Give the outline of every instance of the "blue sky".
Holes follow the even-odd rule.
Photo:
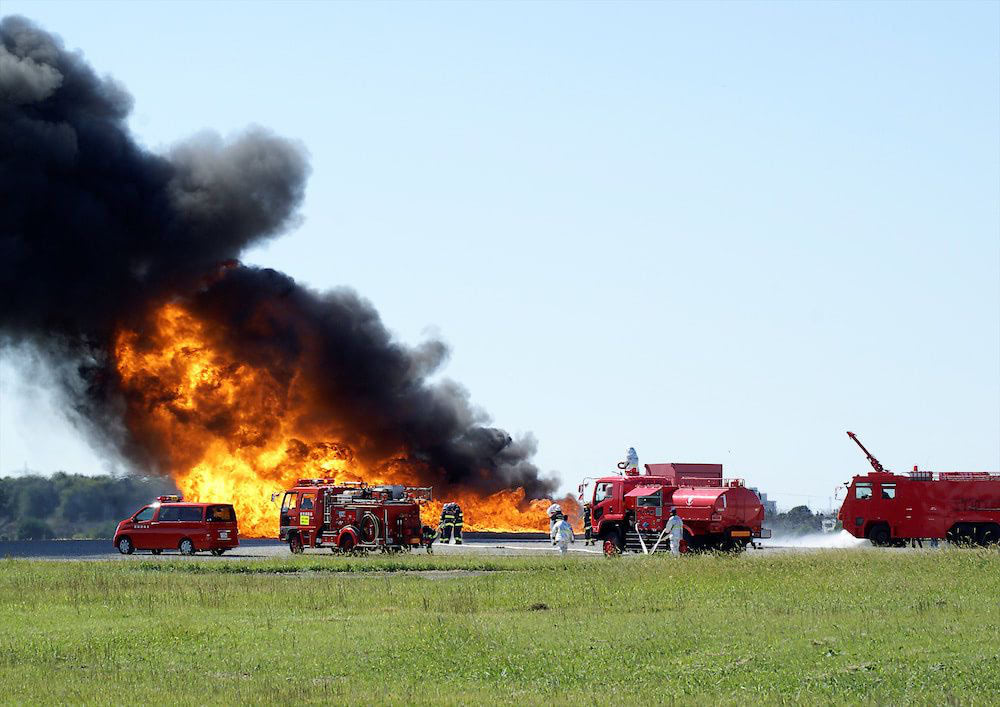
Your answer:
[[[996,470],[1000,467],[1000,8],[999,3],[494,3],[69,3],[4,1],[3,13],[25,14],[79,49],[98,70],[119,79],[136,98],[131,125],[138,139],[155,151],[206,128],[229,136],[254,123],[304,143],[313,169],[300,227],[244,256],[247,261],[277,268],[318,289],[348,284],[370,299],[399,339],[416,344],[431,331],[453,347],[444,375],[462,382],[501,427],[539,437],[538,464],[573,488],[580,477],[605,472],[634,444],[642,461],[718,461],[789,506],[805,500],[823,507],[834,486],[868,467],[843,432],[851,428],[891,469]],[[21,469],[101,471],[106,463],[59,415],[39,379],[8,351],[0,368],[0,473]]]

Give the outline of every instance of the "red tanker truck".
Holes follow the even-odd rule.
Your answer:
[[[838,515],[844,529],[856,537],[868,539],[877,546],[902,545],[913,539],[945,539],[960,544],[992,545],[1000,542],[1000,475],[984,472],[934,472],[915,469],[904,475],[890,472],[863,446],[854,433],[846,433],[862,449],[873,469],[869,474],[855,476],[847,485],[847,494]]]
[[[299,479],[294,487],[284,493],[280,512],[279,539],[288,542],[291,553],[300,553],[307,547],[328,547],[335,551],[398,550],[421,546],[429,548],[437,533],[431,528],[421,525],[420,502],[431,499],[431,489],[396,485],[369,486],[362,482],[339,482],[333,479]]]
[[[661,463],[644,465],[646,474],[639,474],[635,469],[624,469],[622,474],[594,479],[590,506],[591,532],[602,544],[605,554],[611,555],[627,550],[650,552],[667,550],[667,543],[662,533],[672,505],[685,524],[681,552],[707,549],[741,551],[755,538],[770,537],[770,531],[762,528],[764,510],[756,493],[745,487],[741,479],[723,479],[722,464]]]

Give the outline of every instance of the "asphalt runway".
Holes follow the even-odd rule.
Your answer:
[[[109,540],[96,540],[0,541],[0,558],[19,558],[63,561],[70,560],[94,561],[99,560],[157,560],[181,557],[178,551],[165,551],[157,557],[146,551],[138,550],[131,555],[121,555]],[[518,555],[557,554],[557,549],[541,534],[518,533],[514,534],[475,534],[469,533],[463,545],[434,543],[434,554],[441,556],[470,554],[483,555]],[[203,552],[184,559],[216,561],[277,559],[291,556],[287,544],[271,539],[253,539],[245,538],[240,540],[240,546],[220,557]],[[873,549],[867,541],[855,541],[849,543],[839,542],[786,544],[779,541],[766,541],[762,547],[748,550],[749,555],[762,556],[779,552],[813,552],[828,549]],[[571,555],[599,557],[603,555],[600,545],[586,546],[580,538],[570,549]],[[305,555],[328,556],[332,553],[327,549],[305,549]],[[905,552],[909,549],[880,549],[884,551]]]
[[[0,558],[13,557],[18,558],[52,560],[155,560],[181,556],[179,552],[166,550],[159,556],[152,555],[149,551],[137,550],[131,555],[121,555],[109,540],[72,540],[12,541],[0,542]],[[556,554],[557,550],[543,537],[523,537],[528,534],[519,534],[510,537],[490,535],[492,536],[467,538],[462,545],[434,543],[434,554],[443,556],[459,554],[514,555],[531,555],[541,552]],[[219,557],[203,552],[186,559],[218,561],[283,558],[291,555],[286,543],[271,539],[241,539],[238,547]],[[575,554],[602,555],[598,546],[585,547],[579,540],[570,551]],[[310,549],[305,550],[305,555],[328,556],[332,552],[328,549]]]

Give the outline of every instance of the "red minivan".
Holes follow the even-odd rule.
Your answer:
[[[115,533],[114,544],[122,554],[131,554],[136,550],[149,550],[154,554],[159,554],[164,550],[176,550],[189,555],[199,551],[210,551],[214,555],[222,555],[225,551],[238,546],[238,529],[234,506],[227,504],[199,503],[182,502],[179,496],[161,496],[153,503],[141,509],[131,517],[120,522]]]

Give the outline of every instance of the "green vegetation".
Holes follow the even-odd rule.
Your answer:
[[[271,561],[134,560],[89,562],[0,561],[0,680],[7,703],[292,703],[345,701],[349,703],[568,704],[843,702],[888,703],[987,703],[1000,696],[1000,552],[983,550],[933,552],[846,551],[733,557],[626,557],[618,558],[379,556],[359,558],[312,555]]]
[[[103,476],[88,476],[58,472],[49,477],[30,475],[18,477],[0,477],[0,541],[13,540],[60,538],[111,538],[118,522],[161,494],[176,493],[173,482],[160,478],[147,478]]]

